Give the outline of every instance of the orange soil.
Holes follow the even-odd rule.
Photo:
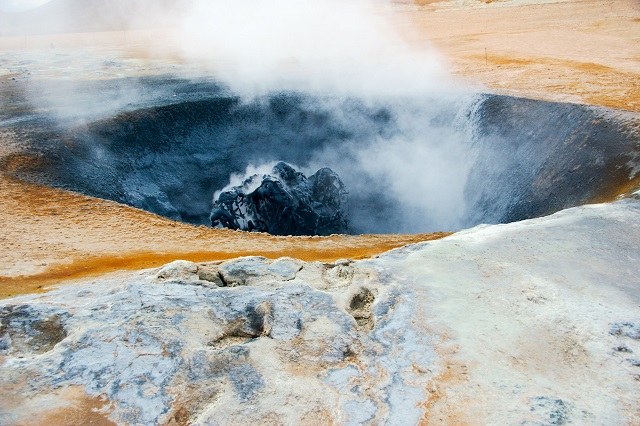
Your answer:
[[[116,426],[116,423],[108,419],[110,401],[103,397],[94,397],[87,395],[81,387],[69,387],[60,391],[56,391],[52,392],[68,402],[67,406],[47,412],[30,419],[28,423],[18,423],[18,426],[24,426],[36,424],[43,425],[75,425],[98,426]],[[104,412],[105,407],[108,409]]]
[[[87,276],[95,276],[123,269],[139,269],[156,267],[176,259],[199,261],[223,260],[248,255],[259,255],[271,258],[288,256],[310,261],[333,261],[343,258],[362,259],[408,244],[442,237],[449,234],[336,236],[322,237],[280,237],[182,224],[139,210],[113,202],[80,195],[70,192],[21,182],[0,175],[0,191],[3,207],[0,211],[0,222],[4,224],[0,232],[0,244],[5,248],[0,254],[0,297],[44,290],[47,286],[57,282]]]
[[[414,44],[433,44],[445,57],[454,73],[470,81],[484,85],[494,92],[540,99],[591,104],[640,112],[640,3],[636,0],[571,0],[554,3],[509,6],[509,2],[466,1],[478,7],[464,9],[453,7],[447,2],[417,2],[424,5],[417,10],[398,12],[407,23],[404,29]]]

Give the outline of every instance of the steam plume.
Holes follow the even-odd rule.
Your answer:
[[[283,92],[301,92],[315,99],[317,109],[331,112],[332,117],[352,136],[317,152],[300,166],[308,173],[326,166],[339,173],[351,193],[353,206],[356,229],[390,232],[412,232],[455,229],[461,226],[465,214],[464,187],[473,159],[471,148],[471,120],[466,113],[473,103],[473,95],[450,78],[437,52],[428,45],[410,46],[396,29],[399,24],[391,6],[387,2],[372,0],[192,0],[157,1],[139,0],[134,2],[82,0],[87,3],[114,13],[89,14],[84,24],[103,30],[107,14],[119,29],[172,25],[177,28],[176,44],[184,66],[200,77],[207,73],[250,103]],[[44,81],[34,87],[34,104],[42,105],[59,118],[73,117],[73,122],[93,120],[131,108],[148,105],[169,96],[154,88],[150,91],[124,79],[116,80],[105,103],[104,84],[90,85],[93,74],[85,69],[84,84],[66,91],[74,96],[61,96],[60,92],[43,90]],[[57,7],[60,16],[50,13],[46,19],[58,19],[62,26],[75,22],[71,0],[55,0],[40,9]],[[117,58],[113,61],[97,61],[95,68],[106,68],[115,75],[137,64]],[[382,129],[351,106],[355,103],[373,111],[380,111],[381,117],[372,119],[386,121]],[[253,163],[259,165],[279,160],[266,155]],[[386,206],[367,205],[377,200],[385,200]],[[372,221],[382,222],[384,226],[370,226]]]
[[[390,232],[413,232],[421,230],[454,229],[461,226],[465,208],[463,193],[467,175],[472,163],[470,124],[465,113],[472,103],[472,97],[467,90],[456,85],[447,74],[439,56],[430,46],[411,46],[399,35],[389,17],[394,15],[388,3],[362,0],[271,0],[203,1],[196,2],[186,15],[183,26],[182,43],[186,57],[205,66],[237,93],[252,97],[284,91],[298,91],[318,96],[323,109],[330,109],[354,134],[371,132],[363,128],[372,125],[348,108],[350,98],[356,98],[372,109],[379,109],[389,114],[389,127],[395,130],[376,135],[364,144],[348,140],[309,159],[307,172],[326,165],[337,171],[350,189],[353,203],[368,203],[377,196],[385,198],[394,205],[378,211],[379,217],[365,213],[376,207],[352,208],[356,229],[380,229],[380,225],[367,223],[375,220],[387,224],[384,230]]]

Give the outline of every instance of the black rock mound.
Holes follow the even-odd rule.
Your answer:
[[[337,174],[328,168],[322,168],[308,178],[303,174],[284,162],[280,162],[275,165],[270,174],[260,175],[253,175],[245,179],[242,185],[226,188],[215,198],[210,218],[212,227],[219,226],[247,231],[266,232],[275,235],[318,235],[343,234],[348,232],[346,201],[347,192],[343,183]]]

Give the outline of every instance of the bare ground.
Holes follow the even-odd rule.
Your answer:
[[[5,249],[0,254],[0,297],[42,290],[59,281],[127,269],[141,269],[159,266],[176,259],[196,261],[221,260],[250,255],[259,255],[272,258],[288,256],[304,260],[333,261],[344,258],[361,259],[411,243],[438,238],[448,234],[335,236],[325,237],[280,237],[182,224],[139,210],[113,202],[80,195],[74,193],[16,181],[3,176],[0,180],[3,207],[0,211],[0,221],[4,224],[0,233],[0,243]]]
[[[552,3],[513,0],[492,2],[467,0],[463,1],[410,3],[394,12],[403,24],[403,30],[415,44],[431,43],[439,49],[455,74],[471,83],[485,86],[489,91],[542,99],[569,101],[640,111],[640,4],[635,0],[598,1],[594,0],[577,0]],[[178,258],[195,261],[226,259],[244,255],[261,255],[269,257],[291,256],[305,260],[331,261],[341,258],[364,258],[410,243],[441,237],[446,234],[420,235],[378,235],[287,238],[212,229],[181,224],[138,210],[111,202],[16,181],[0,174],[0,247],[0,297],[42,290],[61,281],[120,270],[153,267]],[[139,53],[140,45],[129,36],[102,34],[90,38],[74,36],[55,36],[55,44],[93,41],[102,48],[112,48],[111,43],[126,44],[130,50]],[[50,42],[41,36],[32,39],[0,38],[0,50],[20,49],[20,43],[31,47]],[[0,135],[0,157],[12,151],[11,141]],[[138,33],[149,43],[164,43],[166,39],[150,37],[148,33]]]
[[[497,1],[461,1],[428,2],[421,7],[399,13],[410,23],[405,29],[415,43],[432,43],[445,57],[454,73],[470,82],[483,85],[494,92],[531,98],[598,105],[640,112],[640,2],[633,0],[574,0],[546,3],[525,0]]]

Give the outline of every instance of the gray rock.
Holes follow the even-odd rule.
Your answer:
[[[183,260],[177,260],[160,268],[154,277],[154,282],[159,283],[186,283],[184,284],[218,287],[226,286],[223,282],[220,274],[216,265],[211,263],[205,264],[197,264]]]
[[[68,335],[64,325],[65,313],[43,307],[35,307],[31,305],[10,306],[0,308],[0,354],[22,357],[32,354],[42,354],[51,350]]]
[[[372,338],[358,326],[353,315],[342,307],[340,292],[353,293],[350,289],[337,288],[335,294],[315,289],[331,287],[322,280],[327,265],[306,263],[288,257],[272,261],[259,257],[247,257],[221,263],[200,264],[184,261],[176,261],[143,275],[138,274],[122,280],[99,282],[85,292],[69,286],[45,295],[27,296],[23,305],[3,307],[1,342],[6,362],[0,365],[0,383],[3,387],[18,380],[23,383],[17,395],[30,401],[41,401],[38,410],[51,410],[68,405],[63,392],[43,390],[81,386],[89,396],[106,398],[109,402],[108,418],[120,424],[154,424],[171,422],[217,424],[217,418],[230,418],[236,423],[271,415],[295,424],[310,416],[331,420],[337,394],[321,378],[328,369],[338,372],[358,359],[368,359],[361,351]],[[25,421],[20,414],[0,407],[0,421],[4,424]],[[371,415],[384,413],[383,402],[365,401]],[[222,277],[223,286],[203,285],[205,274]],[[61,325],[56,333],[50,332],[45,340],[38,333],[46,328],[37,324]],[[378,392],[386,392],[387,382],[379,382]],[[306,270],[302,279],[297,275],[306,265]],[[281,398],[290,399],[285,410]],[[359,400],[363,397],[357,391],[353,397]],[[257,408],[246,411],[247,404]]]
[[[298,272],[303,268],[304,262],[290,258],[282,258],[272,262],[263,257],[245,257],[226,262],[219,267],[219,273],[225,286],[233,287],[238,286],[253,286],[270,283],[280,283],[294,280]]]
[[[246,178],[242,185],[224,189],[215,200],[210,218],[212,226],[220,226],[232,229],[265,232],[276,235],[325,235],[347,233],[348,227],[346,204],[346,188],[336,173],[327,168],[321,169],[308,178],[284,162],[278,162],[270,173],[263,176],[255,175]]]
[[[611,324],[609,333],[614,336],[627,337],[636,340],[640,340],[640,326],[632,322],[623,322],[619,323],[615,323]]]
[[[536,416],[536,420],[526,420],[520,423],[523,426],[553,426],[567,424],[569,421],[569,411],[570,407],[561,399],[553,397],[541,396],[529,398],[529,402],[531,406],[530,411]]]

